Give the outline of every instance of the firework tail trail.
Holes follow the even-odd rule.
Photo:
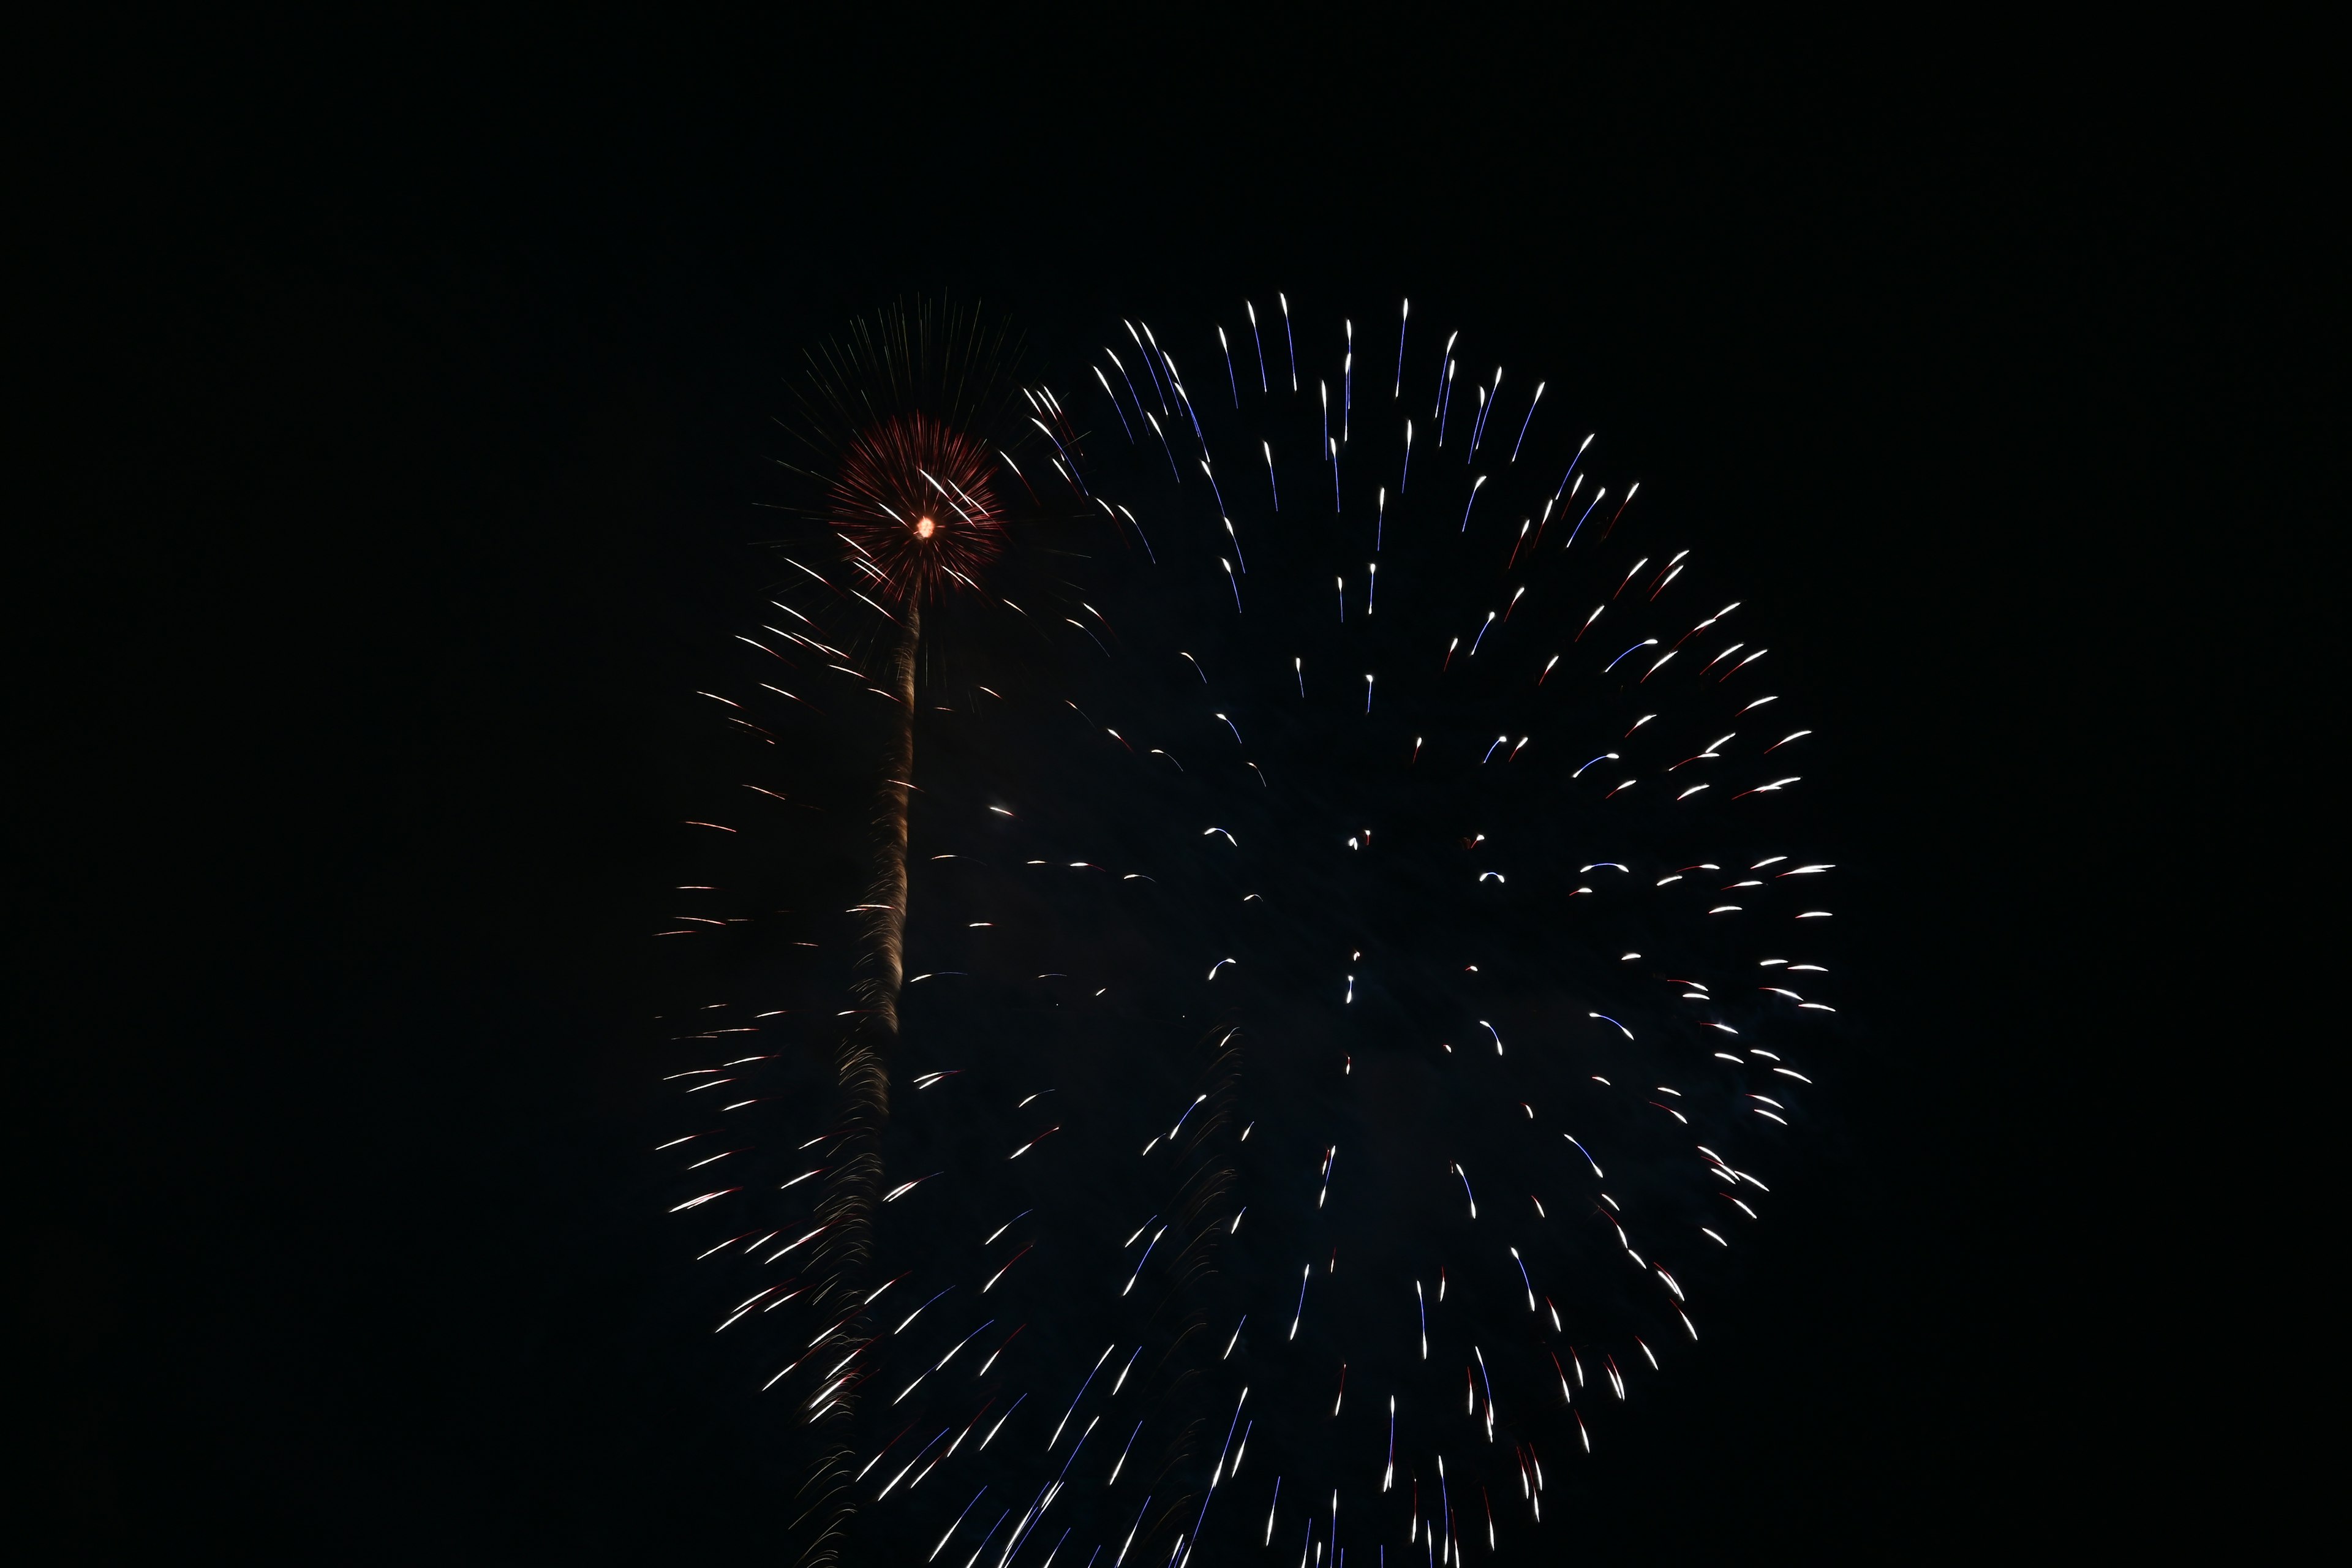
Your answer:
[[[920,634],[919,601],[910,595],[900,606],[901,626],[888,674],[898,709],[881,764],[872,822],[873,872],[865,896],[854,995],[860,1005],[836,1050],[836,1158],[817,1208],[817,1222],[827,1228],[819,1264],[839,1302],[863,1301],[883,1166],[879,1144],[889,1117],[891,1061],[898,1041],[908,887],[908,809],[914,744],[915,680]],[[817,1417],[828,1433],[822,1460],[807,1488],[818,1491],[824,1520],[804,1560],[813,1564],[833,1564],[855,1505],[848,1500],[849,1433],[856,1395],[847,1389],[834,1396]],[[835,1345],[846,1356],[860,1352],[873,1338],[861,1309],[835,1333]]]

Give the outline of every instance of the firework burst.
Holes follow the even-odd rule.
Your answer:
[[[908,605],[929,601],[951,588],[977,590],[976,577],[1003,549],[1004,522],[993,493],[993,459],[981,441],[951,429],[931,415],[917,412],[887,417],[861,432],[844,453],[830,491],[829,514],[854,552],[853,568],[867,575],[891,599]]]
[[[679,1074],[681,1100],[721,1123],[673,1142],[700,1269],[726,1272],[716,1327],[747,1345],[743,1374],[824,1449],[810,1469],[816,1553],[1031,1568],[1051,1562],[1357,1561],[1557,1556],[1561,1477],[1659,1370],[1697,1350],[1817,1116],[1814,1080],[1835,1058],[1833,861],[1800,810],[1814,732],[1780,682],[1765,611],[1711,578],[1704,535],[1683,538],[1533,375],[1465,363],[1459,335],[1386,345],[1357,376],[1359,321],[1299,320],[1283,296],[1182,335],[1130,322],[1086,374],[1090,403],[1023,388],[1040,440],[1031,473],[1074,522],[1050,567],[1006,547],[992,476],[1029,456],[926,428],[902,403],[856,424],[822,521],[850,548],[782,595],[729,719],[792,725],[797,745],[844,746],[840,712],[870,708],[872,845],[835,928],[807,924],[803,949],[847,935],[852,965],[790,979],[775,959],[693,1041],[760,1041]],[[724,904],[722,870],[676,934],[764,955],[758,903]],[[957,670],[918,678],[919,637],[951,616],[975,627]],[[790,762],[755,735],[761,795],[791,795]],[[769,831],[813,857],[827,841],[784,809]],[[828,1110],[808,1089],[814,1060],[832,1077]]]

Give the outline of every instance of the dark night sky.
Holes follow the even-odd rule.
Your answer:
[[[2100,1527],[2188,1417],[2146,1380],[2166,1331],[2119,1273],[2158,1234],[2103,1153],[2132,1143],[2178,1021],[2129,1030],[2087,974],[2135,990],[2185,931],[2119,924],[2158,832],[2199,853],[2220,841],[2149,798],[2220,742],[2164,726],[2162,650],[2238,591],[2175,575],[2172,542],[2300,513],[2226,489],[2218,444],[2260,467],[2254,381],[2294,269],[2244,245],[2254,222],[2304,225],[2156,68],[2082,52],[1996,70],[1973,47],[1706,28],[1355,37],[1340,23],[1079,38],[1034,25],[831,37],[182,35],[152,41],[56,100],[32,245],[57,281],[35,335],[59,394],[35,421],[70,479],[37,532],[31,831],[27,1112],[56,1145],[28,1186],[42,1478],[83,1561],[228,1542],[248,1561],[668,1562],[769,1547],[778,1482],[756,1424],[712,1385],[641,1154],[663,975],[645,937],[702,763],[689,699],[757,588],[782,374],[807,342],[904,290],[951,290],[1008,310],[1045,363],[1135,300],[1185,309],[1255,288],[1435,300],[1580,382],[1622,446],[1705,510],[1765,520],[1738,565],[1801,632],[1820,703],[1847,735],[1844,834],[1883,918],[1858,940],[1874,1037],[1843,1100],[1850,1148],[1820,1169],[1696,1380],[1633,1414],[1580,1548],[1602,1560],[1939,1554]]]

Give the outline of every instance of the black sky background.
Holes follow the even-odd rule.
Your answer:
[[[702,755],[689,696],[759,586],[783,374],[845,317],[913,290],[981,298],[1011,312],[1045,363],[1118,312],[1265,291],[1434,301],[1608,408],[1622,463],[1727,520],[1723,549],[1804,634],[1819,704],[1845,735],[1850,850],[1882,920],[1858,938],[1873,1038],[1843,1103],[1853,1148],[1815,1173],[1698,1378],[1637,1407],[1598,1470],[1615,1505],[1580,1522],[1574,1553],[1601,1561],[1948,1555],[2139,1532],[2192,1397],[2154,1372],[2195,1264],[2153,1292],[2128,1272],[2202,1197],[2152,1215],[2112,1179],[2184,1015],[2126,1027],[2092,974],[2136,988],[2182,934],[2132,924],[2151,842],[2213,843],[2149,795],[2215,742],[2159,723],[2162,647],[2242,589],[2178,574],[2178,542],[2302,516],[2220,476],[2254,415],[2289,277],[2246,244],[2252,225],[2310,226],[2244,123],[2118,51],[1744,29],[1477,25],[1423,37],[1364,21],[1220,27],[1187,18],[1098,39],[1031,19],[982,26],[908,14],[864,33],[657,37],[596,26],[506,37],[190,31],[84,53],[41,123],[26,243],[51,282],[30,314],[40,404],[25,426],[65,479],[31,534],[29,700],[21,1095],[44,1143],[22,1240],[39,1471],[71,1559],[151,1561],[164,1547],[266,1561],[670,1562],[777,1553],[782,1477],[753,1416],[711,1383],[641,1153],[663,977],[646,938]]]

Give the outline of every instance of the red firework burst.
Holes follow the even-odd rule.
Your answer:
[[[929,600],[954,584],[977,587],[973,576],[1002,551],[1004,524],[993,494],[988,452],[977,442],[921,414],[890,417],[859,434],[844,455],[830,495],[831,516],[864,563],[878,574],[881,584],[901,600]]]

